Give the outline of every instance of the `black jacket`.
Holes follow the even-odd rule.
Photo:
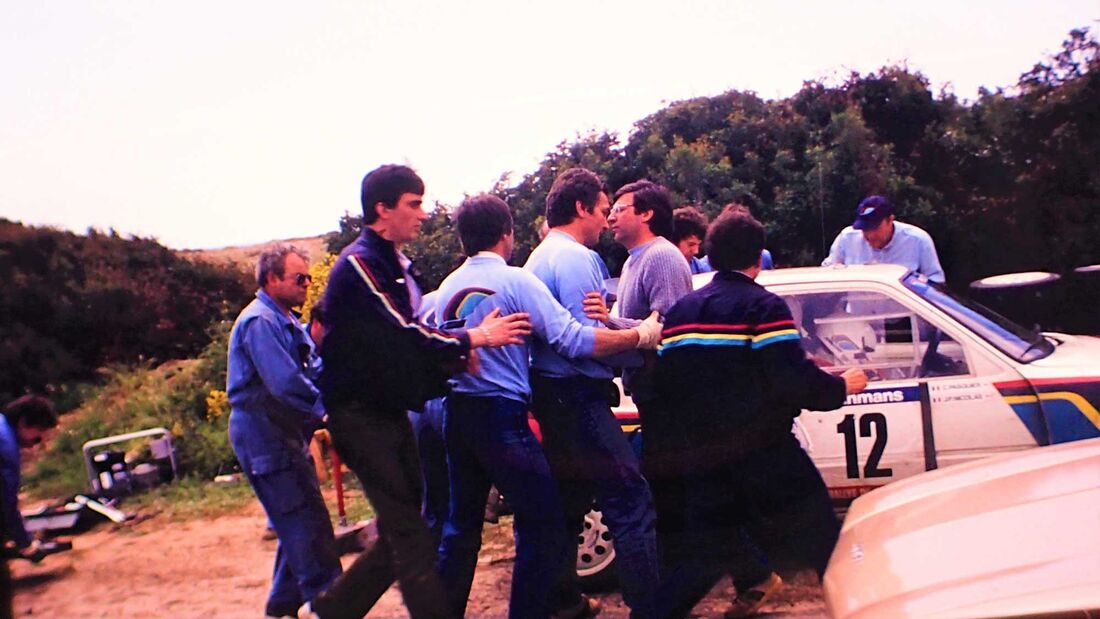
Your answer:
[[[677,428],[677,440],[697,461],[722,462],[740,458],[790,436],[793,419],[804,409],[833,410],[843,405],[846,396],[844,381],[817,368],[804,354],[790,311],[782,299],[739,272],[718,272],[710,284],[684,297],[668,312],[664,325],[657,369],[658,392]]]
[[[369,228],[342,251],[330,274],[324,298],[326,310],[326,334],[320,351],[323,365],[318,383],[327,410],[355,403],[380,414],[403,414],[406,409],[419,409],[425,401],[445,394],[447,377],[464,369],[469,351],[469,339],[465,332],[445,332],[423,326],[414,319],[404,273],[397,256],[396,247]]]

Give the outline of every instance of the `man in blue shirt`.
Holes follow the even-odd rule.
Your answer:
[[[481,352],[479,374],[462,373],[454,377],[446,411],[445,432],[452,491],[451,511],[446,524],[440,551],[440,570],[454,615],[464,615],[481,541],[482,515],[490,484],[496,484],[515,513],[516,551],[509,616],[518,619],[548,618],[558,604],[553,591],[565,567],[573,565],[557,486],[538,440],[526,422],[531,392],[528,377],[530,346],[527,342]],[[636,329],[614,331],[581,325],[553,297],[541,281],[527,271],[506,265],[513,248],[513,220],[507,204],[498,197],[485,194],[466,199],[455,213],[455,226],[468,259],[439,286],[440,313],[445,326],[461,326],[467,320],[476,322],[493,310],[529,313],[534,338],[566,358],[604,356],[655,343],[661,328],[655,317]]]
[[[927,232],[916,226],[895,220],[893,206],[885,197],[873,195],[862,200],[857,208],[855,221],[839,233],[831,247],[829,255],[823,262],[823,266],[838,264],[873,264],[878,263],[899,264],[938,283],[944,283],[945,275],[940,263],[933,240]]]
[[[677,246],[689,264],[692,275],[714,271],[707,256],[698,257],[705,239],[708,223],[706,215],[693,206],[685,206],[676,209],[673,213],[673,233],[667,238]],[[761,253],[761,269],[770,270],[774,269],[773,257],[768,249],[763,249]],[[737,203],[731,203],[726,205],[723,212],[732,209],[749,209]]]
[[[58,424],[57,416],[49,400],[39,396],[25,395],[7,404],[0,413],[0,497],[2,504],[0,515],[0,548],[10,539],[24,557],[36,561],[40,559],[37,541],[31,539],[26,530],[18,506],[18,497],[21,475],[21,459],[20,448],[30,448],[41,442],[47,432]],[[12,584],[6,558],[0,558],[0,616],[12,617]]]
[[[584,515],[596,498],[615,541],[616,559],[623,598],[636,617],[654,617],[655,595],[659,574],[652,495],[633,450],[609,407],[609,394],[614,392],[612,367],[594,359],[572,359],[561,355],[553,348],[536,340],[533,346],[531,377],[533,395],[532,410],[543,432],[545,452],[561,488],[569,533],[575,535],[581,531]],[[586,169],[574,168],[563,172],[555,181],[546,199],[549,234],[530,256],[525,267],[548,287],[552,295],[582,324],[595,327],[601,324],[585,314],[585,295],[595,291],[606,297],[599,256],[589,249],[608,226],[609,201],[600,178]],[[567,596],[576,598],[580,593],[566,592]]]
[[[230,335],[227,376],[227,393],[232,410],[229,422],[229,438],[243,470],[264,508],[278,541],[272,586],[267,599],[266,614],[271,617],[295,616],[299,607],[327,588],[342,571],[329,515],[322,497],[308,443],[313,431],[321,425],[323,410],[319,392],[307,374],[314,366],[315,355],[312,341],[291,309],[304,303],[310,279],[306,254],[292,246],[276,245],[261,253],[255,274],[259,288],[255,299],[240,313]]]

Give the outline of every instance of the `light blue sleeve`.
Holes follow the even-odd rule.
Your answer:
[[[305,374],[307,366],[293,356],[297,351],[290,351],[282,343],[286,335],[281,331],[286,327],[260,316],[242,325],[243,331],[241,335],[243,345],[266,388],[274,398],[307,417],[320,418],[323,414],[323,405],[317,389]]]
[[[542,281],[528,272],[523,272],[524,276],[518,282],[517,296],[523,300],[524,308],[529,314],[534,333],[546,342],[559,354],[568,358],[591,357],[595,346],[595,333],[593,328],[581,324],[556,300]]]
[[[934,282],[941,283],[945,283],[945,274],[940,263],[934,244],[930,236],[921,239],[921,253],[919,261],[919,272],[923,274],[930,280]]]
[[[599,323],[585,315],[583,304],[584,297],[588,292],[597,291],[606,297],[606,287],[601,275],[600,265],[602,261],[597,254],[586,249],[582,252],[562,252],[556,256],[556,263],[553,267],[554,286],[557,290],[560,303],[576,321],[585,326],[597,327]]]
[[[828,266],[836,264],[841,265],[845,264],[844,244],[843,242],[844,236],[844,231],[841,231],[834,240],[831,246],[829,254],[822,263],[822,266]]]

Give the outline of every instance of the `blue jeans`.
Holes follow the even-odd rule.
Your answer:
[[[659,563],[656,540],[654,503],[649,487],[640,470],[639,461],[620,425],[611,412],[608,400],[609,381],[582,377],[557,378],[542,376],[532,372],[533,412],[540,425],[546,453],[561,489],[569,539],[576,539],[583,525],[583,517],[595,500],[614,539],[619,578],[624,601],[631,609],[631,617],[651,617],[655,615],[656,592],[659,582]],[[565,584],[560,593],[566,601],[580,596],[576,582],[575,564],[571,561],[564,572]]]
[[[560,576],[560,567],[569,557],[569,546],[564,527],[564,517],[557,487],[540,444],[528,424],[526,403],[502,397],[478,397],[453,393],[448,398],[444,425],[451,485],[451,506],[440,549],[440,571],[453,613],[458,617],[464,614],[480,547],[485,505],[490,486],[495,484],[505,497],[514,513],[516,560],[513,572],[509,616],[516,619],[538,619],[548,617],[555,610],[554,587]]]
[[[791,558],[813,565],[820,576],[824,571],[839,534],[840,527],[823,481],[814,464],[791,434],[773,444],[741,458],[689,473],[684,480],[686,548],[680,563],[667,574],[660,593],[662,618],[684,616],[725,573],[745,574],[755,571],[760,581],[767,576],[767,570],[761,571],[756,543],[771,556],[797,555]]]
[[[444,438],[445,397],[427,401],[422,412],[410,411],[408,415],[416,440],[424,486],[424,495],[422,505],[422,514],[438,548],[449,507],[449,485],[446,450]]]
[[[312,600],[329,586],[342,571],[329,514],[320,491],[313,462],[306,443],[301,436],[289,436],[264,416],[233,411],[229,423],[229,438],[242,468],[278,537],[272,585],[267,602],[268,615],[283,614],[294,611],[303,602]]]

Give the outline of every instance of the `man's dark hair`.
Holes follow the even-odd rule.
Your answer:
[[[668,238],[673,234],[673,200],[670,192],[663,186],[648,180],[644,179],[626,185],[619,189],[614,196],[616,201],[624,195],[633,192],[633,207],[637,213],[650,211],[654,214],[649,221],[649,227],[654,234]]]
[[[589,170],[580,167],[567,170],[558,176],[554,182],[546,198],[546,220],[551,228],[569,224],[576,218],[576,202],[580,201],[587,212],[592,212],[597,202],[600,193],[605,193],[604,184],[596,174]]]
[[[9,423],[13,428],[21,423],[27,427],[46,429],[52,428],[58,425],[58,417],[51,402],[45,397],[34,395],[25,395],[4,405],[3,412]]]
[[[476,196],[466,198],[455,212],[455,227],[466,255],[471,256],[495,246],[503,236],[513,231],[513,219],[507,203],[498,197],[490,194],[481,194]]]
[[[757,264],[765,245],[765,233],[763,225],[750,215],[741,212],[734,211],[721,214],[709,227],[705,243],[706,253],[712,266],[718,271],[728,271],[745,270]]]
[[[408,193],[423,195],[425,190],[424,182],[410,167],[402,165],[386,164],[368,173],[363,179],[361,189],[361,202],[363,210],[363,225],[371,225],[379,218],[375,206],[379,202],[384,204],[386,208],[395,208],[399,199],[403,194]]]
[[[700,210],[693,206],[685,206],[673,210],[673,231],[669,239],[674,244],[694,235],[701,240],[705,239],[708,222],[706,217]]]
[[[743,203],[737,202],[732,202],[727,204],[723,208],[722,213],[741,213],[747,215],[752,216],[751,208]]]

